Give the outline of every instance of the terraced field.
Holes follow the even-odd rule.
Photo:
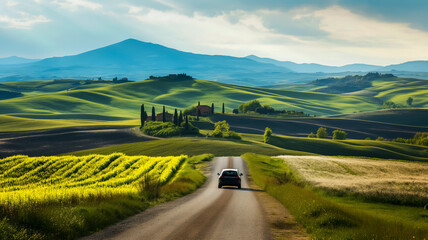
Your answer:
[[[29,157],[21,155],[0,159],[0,203],[4,206],[12,206],[28,204],[36,205],[46,203],[73,203],[92,198],[108,198],[117,195],[133,194],[138,192],[138,184],[144,175],[149,175],[163,184],[167,183],[176,174],[180,167],[186,160],[188,156],[167,157],[127,156],[121,153],[116,153],[108,155],[64,156],[34,157]]]

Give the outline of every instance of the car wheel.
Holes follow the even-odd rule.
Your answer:
[[[240,184],[237,186],[239,190],[240,188],[241,190],[241,184]]]
[[[218,188],[222,188],[222,185],[220,184],[219,183]]]

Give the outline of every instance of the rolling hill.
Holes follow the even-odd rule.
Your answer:
[[[392,101],[398,104],[405,105],[408,98],[411,97],[414,99],[412,106],[419,108],[424,108],[428,107],[428,80],[396,77],[390,74],[384,74],[370,73],[363,76],[356,75],[354,76],[348,76],[341,78],[329,78],[316,80],[306,84],[301,84],[276,86],[276,88],[286,90],[304,91],[319,92],[359,96],[363,96],[383,101]]]
[[[240,104],[257,98],[264,104],[268,104],[277,109],[299,110],[309,114],[324,115],[340,114],[356,112],[361,110],[366,111],[375,110],[380,106],[370,98],[362,96],[352,96],[270,89],[240,86],[196,79],[177,81],[173,79],[163,78],[161,79],[151,79],[143,81],[114,84],[95,88],[60,91],[70,86],[70,82],[52,81],[45,82],[41,81],[31,83],[35,86],[44,86],[36,88],[42,91],[37,93],[28,85],[24,86],[29,91],[24,96],[0,101],[0,114],[15,118],[8,120],[37,119],[49,119],[86,120],[109,121],[138,119],[140,106],[142,103],[146,104],[146,111],[150,111],[151,106],[155,107],[158,113],[164,104],[168,111],[172,112],[174,108],[182,109],[196,105],[199,100],[203,104],[215,103],[216,111],[220,111],[221,104],[225,103],[226,111],[230,112]],[[12,83],[7,84],[8,90],[16,90],[24,87],[19,81],[16,85]],[[60,92],[48,92],[56,89]]]

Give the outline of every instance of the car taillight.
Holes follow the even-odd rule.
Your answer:
[[[238,177],[237,175],[236,179],[240,179],[239,175]]]
[[[223,179],[224,177],[225,176],[220,176],[220,179]]]

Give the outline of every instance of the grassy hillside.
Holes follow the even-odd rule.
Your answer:
[[[394,109],[374,111],[368,112],[364,112],[352,114],[338,115],[334,117],[344,118],[365,120],[385,123],[400,124],[406,125],[428,127],[428,108],[424,109]]]
[[[303,138],[283,136],[272,136],[269,144],[290,150],[310,152],[316,154],[325,155],[358,156],[376,158],[394,159],[416,161],[428,162],[428,147],[398,143],[369,140],[339,140],[317,139]]]
[[[340,93],[345,93],[348,95],[369,97],[374,100],[391,101],[397,104],[406,105],[406,101],[410,96],[414,99],[412,107],[424,108],[428,106],[428,80],[408,78],[391,77],[387,75],[381,75],[377,77],[369,76],[370,77],[364,76],[348,76],[344,78],[333,78],[317,80],[307,84],[300,84],[284,86],[277,86],[279,89],[301,91]]]
[[[57,91],[70,87],[62,82],[48,82],[48,86],[39,87],[47,91],[41,94],[34,92],[34,88],[29,89],[31,93],[21,97],[0,101],[0,114],[5,115],[39,119],[49,119],[51,114],[57,116],[53,118],[69,119],[71,115],[60,115],[64,114],[72,114],[73,119],[83,119],[88,120],[88,113],[92,114],[91,120],[108,120],[119,117],[123,120],[128,119],[138,119],[140,106],[144,102],[149,113],[151,106],[156,106],[157,113],[161,110],[162,104],[166,106],[168,111],[172,112],[174,108],[182,109],[194,105],[199,101],[203,104],[215,103],[216,111],[221,111],[221,103],[225,103],[226,111],[231,111],[239,105],[253,99],[258,99],[264,104],[268,104],[277,109],[299,110],[311,114],[322,115],[346,113],[350,113],[361,110],[366,111],[378,109],[378,105],[368,98],[359,96],[348,96],[318,93],[266,89],[240,86],[201,80],[193,80],[177,81],[165,79],[156,79],[118,84],[82,90],[75,90],[46,93],[51,90]],[[27,87],[31,88],[25,83],[8,83],[4,90],[13,91]]]
[[[164,156],[185,154],[186,155],[197,155],[206,153],[210,153],[219,156],[237,156],[249,152],[258,153],[268,155],[279,155],[283,154],[298,155],[314,155],[305,152],[282,149],[267,144],[243,141],[233,141],[209,139],[197,138],[172,138],[170,139],[166,139],[154,141],[125,144],[86,150],[69,153],[73,155],[100,154],[110,154],[116,152],[121,152],[128,155]]]

